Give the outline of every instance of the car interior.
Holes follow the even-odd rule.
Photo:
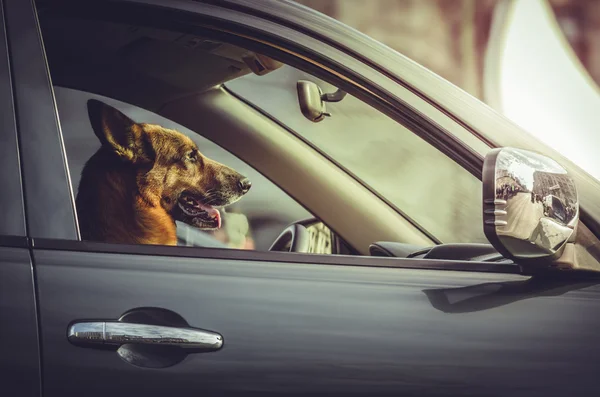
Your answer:
[[[61,125],[68,116],[61,112],[61,92],[76,90],[144,109],[198,134],[229,152],[275,184],[304,208],[296,213],[289,224],[276,223],[277,230],[270,233],[271,244],[263,241],[258,248],[279,251],[293,251],[294,225],[303,224],[313,239],[327,229],[332,237],[327,243],[312,244],[308,252],[317,253],[470,260],[498,262],[506,260],[488,244],[439,244],[362,184],[298,136],[226,89],[224,83],[248,74],[263,75],[287,66],[269,57],[203,35],[187,34],[161,29],[104,21],[79,19],[41,9],[39,15],[52,81],[57,93]],[[68,149],[80,138],[73,134],[64,138],[74,193],[85,158],[72,156]],[[182,245],[196,245],[186,240],[187,233],[179,235]],[[306,221],[306,215],[313,217]]]

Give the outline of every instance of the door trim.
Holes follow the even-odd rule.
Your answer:
[[[26,196],[25,205],[27,216],[28,234],[36,237],[59,238],[79,238],[69,173],[65,158],[65,153],[56,105],[35,9],[34,1],[16,0],[4,0],[4,7],[11,63],[17,123],[22,163],[24,188]]]
[[[19,145],[15,115],[14,93],[11,72],[10,58],[8,48],[8,36],[3,1],[0,0],[0,49],[0,168],[2,172],[0,179],[2,190],[0,197],[0,207],[2,211],[2,222],[0,222],[0,235],[26,236],[26,224],[22,178],[22,171],[20,162]]]
[[[34,250],[70,251],[128,255],[139,255],[181,257],[204,259],[217,259],[239,261],[251,261],[289,263],[299,263],[315,265],[327,265],[394,268],[478,272],[513,274],[522,274],[518,265],[486,262],[441,260],[360,256],[340,255],[325,255],[279,252],[268,252],[244,250],[177,246],[139,245],[105,243],[97,242],[36,238],[31,241]]]

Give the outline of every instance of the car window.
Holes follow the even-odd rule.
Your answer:
[[[295,173],[296,183],[285,188],[292,194],[302,196],[306,206],[334,224],[340,234],[365,253],[365,247],[381,238],[403,243],[414,238],[395,233],[395,223],[406,225],[397,217],[388,215],[387,206],[361,187],[359,192],[365,205],[355,215],[353,198],[329,194],[338,204],[333,210],[325,207],[330,203],[307,196],[311,182],[326,183],[341,181],[335,192],[344,192],[346,180],[353,188],[357,186],[330,162],[318,155],[302,141],[308,141],[393,204],[398,211],[442,242],[487,242],[482,231],[480,181],[412,132],[365,103],[349,95],[340,102],[327,104],[331,117],[319,123],[312,123],[303,117],[298,105],[296,82],[301,79],[313,80],[327,93],[336,88],[307,74],[246,49],[208,38],[147,27],[138,27],[98,20],[81,20],[49,14],[40,20],[50,70],[56,90],[57,104],[82,238],[88,240],[142,244],[171,244],[175,240],[182,245],[268,249],[287,224],[312,217],[305,209],[250,166],[198,134],[206,133],[214,141],[238,153],[235,142],[226,142],[215,135],[240,109],[219,97],[210,107],[199,97],[210,98],[215,90],[239,103],[240,97],[254,106],[245,108],[277,130],[278,137],[288,136],[283,124],[303,138],[297,149],[308,151],[277,171],[274,181],[281,183],[286,168]],[[97,178],[114,185],[116,194],[133,191],[139,193],[128,208],[113,205],[113,197],[98,187]],[[120,174],[105,164],[107,152],[126,162],[136,162],[136,176]],[[327,171],[323,179],[305,171],[308,167],[295,168],[305,158],[320,158]],[[367,221],[369,204],[381,226],[374,221],[359,238],[355,227],[349,231],[350,221]],[[196,190],[202,184],[204,194],[182,188],[169,195],[155,192],[172,185],[173,180]],[[256,166],[268,176],[270,167],[281,167],[281,163],[254,158]],[[246,132],[263,145],[259,121],[253,120]],[[195,127],[193,131],[141,108],[163,111],[172,119]],[[161,215],[149,217],[130,217],[140,213],[139,205]],[[260,108],[281,122],[276,124],[254,110]],[[205,156],[222,164],[210,162],[195,154],[190,142]],[[178,115],[166,110],[182,104],[186,110]],[[250,190],[241,187],[244,175],[253,182]],[[212,114],[221,123],[208,132]],[[175,138],[171,129],[183,133],[186,139]],[[84,166],[93,160],[95,165],[87,174]],[[117,176],[118,182],[105,179],[109,172]],[[232,96],[214,87],[224,87],[237,95]],[[120,222],[106,221],[107,212]],[[94,155],[101,146],[105,149],[100,157]],[[119,167],[112,157],[110,167]],[[99,236],[85,236],[90,230]],[[172,176],[187,174],[183,180]],[[125,217],[131,224],[123,227]],[[197,118],[189,112],[200,112]]]
[[[176,130],[191,138],[197,145],[201,153],[209,158],[231,167],[251,180],[253,186],[243,198],[222,212],[222,227],[215,231],[203,231],[177,220],[178,245],[224,248],[267,250],[276,238],[288,224],[301,219],[309,218],[313,216],[288,195],[261,174],[229,152],[198,134],[170,120],[139,107],[109,98],[77,90],[60,87],[54,87],[70,173],[74,192],[78,192],[81,174],[85,164],[100,147],[100,142],[92,130],[87,109],[87,100],[97,99],[119,110],[137,122],[149,123]]]
[[[443,243],[487,243],[482,227],[481,182],[451,159],[399,123],[349,94],[340,102],[326,104],[330,116],[316,123],[305,118],[299,110],[296,83],[300,80],[307,80],[317,83],[324,93],[333,93],[337,88],[317,78],[287,65],[265,76],[248,75],[229,81],[225,85],[231,92],[258,107],[316,146],[388,200],[399,210]]]

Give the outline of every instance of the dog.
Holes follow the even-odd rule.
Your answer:
[[[77,214],[82,240],[130,244],[177,245],[175,220],[186,223],[200,229],[213,230],[220,228],[222,219],[218,208],[234,203],[250,190],[251,184],[249,179],[230,168],[202,155],[193,141],[182,133],[156,125],[137,123],[118,110],[98,100],[90,99],[87,103],[88,114],[94,132],[102,146],[86,163],[82,171],[76,201]]]

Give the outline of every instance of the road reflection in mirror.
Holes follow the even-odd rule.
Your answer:
[[[495,207],[493,211],[495,217],[491,222],[495,228],[495,233],[502,244],[512,255],[531,258],[553,255],[560,250],[573,234],[578,218],[578,197],[574,181],[558,163],[551,159],[536,153],[512,148],[503,148],[497,155],[494,174],[495,188],[493,202]]]

